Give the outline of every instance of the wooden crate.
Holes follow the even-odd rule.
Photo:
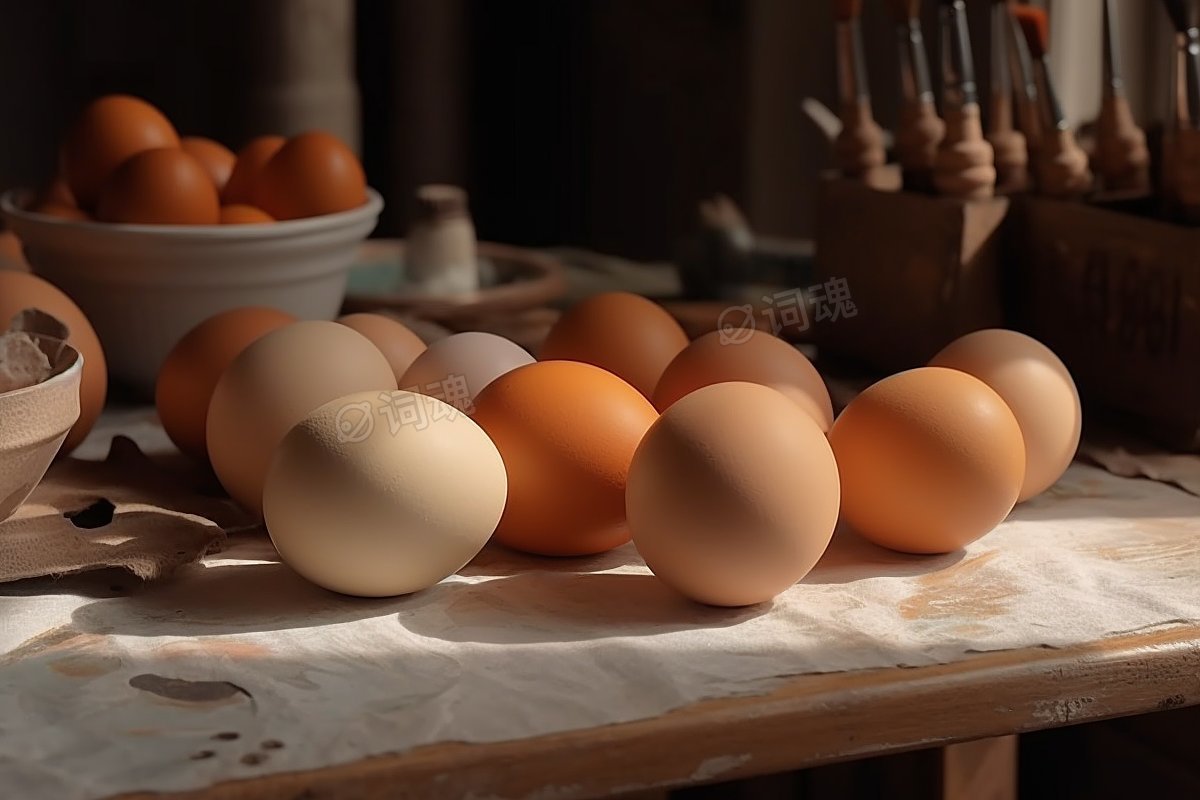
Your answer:
[[[1000,277],[1002,233],[1010,203],[1005,197],[972,203],[912,193],[877,191],[854,181],[831,177],[820,181],[817,214],[815,271],[821,282],[846,279],[855,314],[813,323],[813,337],[822,352],[853,359],[876,369],[895,371],[922,365],[954,338],[974,330],[1003,325],[1004,319]]]
[[[1193,450],[1200,446],[1200,230],[1108,208],[1036,198],[1019,199],[1013,213],[1014,271],[1020,282],[1009,309],[1014,323],[1047,344],[1063,359],[1074,376],[1087,403],[1102,405],[1130,416],[1141,430],[1173,448]]]

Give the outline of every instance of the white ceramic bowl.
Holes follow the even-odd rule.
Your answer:
[[[152,392],[159,368],[175,343],[195,325],[214,314],[237,307],[257,305],[276,307],[303,319],[333,319],[338,314],[345,292],[348,271],[356,257],[357,249],[374,228],[384,203],[378,193],[368,188],[368,202],[359,208],[324,216],[258,225],[191,226],[115,224],[66,220],[26,211],[24,193],[8,192],[0,198],[0,212],[21,241],[33,270],[65,291],[80,306],[98,333],[113,377],[141,391]]]

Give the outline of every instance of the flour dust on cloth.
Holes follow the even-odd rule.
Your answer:
[[[671,593],[648,572],[631,546],[589,559],[541,560],[489,547],[460,574],[410,597],[381,600],[350,599],[310,586],[278,562],[262,534],[231,536],[229,548],[154,585],[104,572],[0,587],[0,772],[10,793],[28,799],[77,800],[125,792],[185,790],[277,772],[318,768],[438,742],[495,742],[651,717],[703,699],[767,692],[794,674],[959,661],[978,651],[1077,644],[1119,633],[1200,620],[1200,499],[1164,484],[1119,478],[1093,467],[1076,464],[1053,490],[1017,510],[1009,521],[962,552],[931,558],[900,556],[841,534],[810,576],[767,605],[735,611],[699,607]]]

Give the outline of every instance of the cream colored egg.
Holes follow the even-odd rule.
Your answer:
[[[264,516],[269,533],[282,559],[305,578],[332,591],[367,597],[402,595],[426,588],[463,568],[488,541],[503,513],[508,492],[504,461],[487,435],[469,416],[434,398],[406,391],[354,393],[321,406],[288,433],[274,455],[264,491]]]
[[[370,340],[346,326],[326,321],[303,321],[269,332],[245,348],[231,363],[217,383],[207,413],[206,442],[211,464],[220,482],[233,499],[250,512],[261,515],[263,485],[272,454],[287,432],[316,408],[336,398],[359,391],[395,391],[396,379],[388,360]]]
[[[468,413],[473,413],[475,398],[487,385],[500,376],[514,369],[534,362],[534,358],[525,350],[510,340],[486,332],[465,332],[452,335],[431,344],[414,361],[399,381],[399,387],[404,390],[420,392],[443,400]]]
[[[972,375],[990,386],[1008,405],[1020,426],[1025,447],[1026,467],[1018,502],[1028,500],[1053,485],[1064,473],[1077,452],[1082,426],[1082,409],[1076,386],[1067,368],[1052,351],[1036,339],[1013,330],[989,329],[966,334],[947,346],[931,360],[930,365],[956,369]]]
[[[626,497],[627,518],[634,543],[651,570],[666,583],[693,600],[720,606],[741,606],[767,601],[804,577],[820,559],[830,541],[838,518],[840,497],[838,467],[824,433],[808,411],[775,389],[746,382],[726,382],[700,388],[673,403],[651,427],[636,450],[629,473]]]

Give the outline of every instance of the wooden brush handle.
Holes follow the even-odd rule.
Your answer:
[[[993,93],[990,106],[991,129],[988,134],[987,139],[993,148],[995,166],[997,174],[997,191],[1004,193],[1011,193],[1025,190],[1029,184],[1028,172],[1028,148],[1026,136],[1013,128],[1013,109],[1011,95]]]
[[[868,100],[859,100],[853,103],[843,104],[840,116],[843,126],[834,144],[835,157],[839,168],[848,177],[863,177],[884,164],[886,160],[882,130],[873,118]]]
[[[992,146],[984,139],[978,104],[969,104],[960,109],[948,111],[945,120],[945,135],[939,147],[934,167],[934,182],[939,194],[966,200],[986,199],[995,195],[996,173]]]
[[[1092,190],[1093,176],[1089,168],[1087,155],[1078,144],[1071,130],[1054,130],[1043,133],[1035,159],[1036,182],[1039,193],[1046,196],[1066,199],[1079,197]]]
[[[1150,158],[1145,134],[1135,122],[1127,99],[1120,94],[1107,93],[1104,99],[1097,124],[1097,142],[1095,156],[1095,164],[1106,190],[1131,191],[1147,191],[1150,187],[1149,170]]]
[[[914,99],[904,103],[901,108],[895,143],[896,155],[905,173],[906,187],[924,191],[932,188],[932,175],[938,147],[944,135],[945,126],[931,101]]]
[[[1188,220],[1194,222],[1200,221],[1200,130],[1189,128],[1176,130],[1164,144],[1163,160],[1164,178],[1164,190],[1167,194],[1168,203],[1173,206]]]

